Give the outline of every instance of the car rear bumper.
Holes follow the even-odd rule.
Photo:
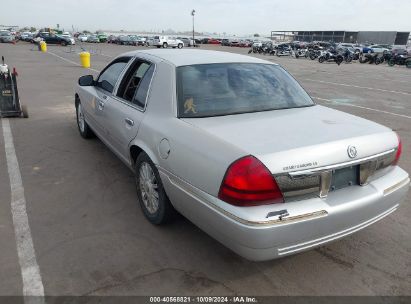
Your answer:
[[[410,180],[407,173],[397,166],[385,175],[365,186],[354,186],[333,192],[326,199],[314,198],[296,202],[256,207],[223,207],[225,203],[185,182],[163,169],[159,168],[161,178],[167,193],[175,208],[196,225],[226,246],[247,259],[259,261],[272,259],[296,253],[316,247],[341,238],[360,230],[380,220],[395,211],[406,196],[409,188]],[[261,212],[261,216],[279,209],[287,209],[290,215],[281,220],[274,217],[268,219],[264,215],[258,219],[247,218],[247,213]],[[242,214],[236,213],[234,208],[241,208]]]

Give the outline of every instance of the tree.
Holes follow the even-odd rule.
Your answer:
[[[260,36],[257,32],[256,34],[255,32],[254,37],[260,37]]]
[[[30,30],[30,32],[35,32],[37,30],[36,27],[31,27]]]

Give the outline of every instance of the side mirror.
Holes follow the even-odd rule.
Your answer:
[[[81,86],[94,86],[94,79],[92,75],[87,75],[80,77],[78,81],[78,84]]]

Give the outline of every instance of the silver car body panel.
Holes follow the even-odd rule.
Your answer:
[[[393,212],[405,197],[409,187],[409,178],[407,173],[397,166],[386,165],[380,158],[395,155],[398,143],[397,136],[393,131],[376,123],[348,114],[317,105],[301,108],[203,118],[177,118],[176,67],[185,65],[214,63],[237,62],[272,64],[266,61],[242,55],[214,51],[157,49],[159,50],[135,51],[120,55],[147,60],[155,64],[156,69],[150,87],[145,109],[139,109],[124,102],[117,97],[111,95],[103,118],[96,109],[100,96],[94,87],[77,87],[77,93],[84,107],[86,121],[102,140],[132,169],[133,163],[130,152],[131,146],[137,146],[149,156],[158,169],[167,194],[176,209],[209,234],[244,257],[254,260],[265,260],[311,248],[339,238],[361,229]],[[331,192],[325,196],[317,195],[296,200],[288,200],[284,203],[251,207],[240,207],[228,204],[218,199],[219,189],[227,169],[234,161],[247,155],[253,155],[263,162],[275,177],[286,176],[291,179],[314,176],[337,168],[360,164],[368,175],[364,183]],[[131,132],[123,122],[130,115],[137,123]],[[356,147],[357,155],[352,159],[346,149],[350,146]],[[287,216],[269,216],[283,210],[287,211]],[[168,153],[163,155],[164,142]],[[117,94],[118,82],[112,94]]]

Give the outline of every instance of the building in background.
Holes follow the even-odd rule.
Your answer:
[[[302,41],[306,42],[319,41],[330,41],[338,43],[366,43],[383,44],[402,45],[406,45],[410,35],[410,32],[382,31],[271,31],[271,39],[278,41]]]

